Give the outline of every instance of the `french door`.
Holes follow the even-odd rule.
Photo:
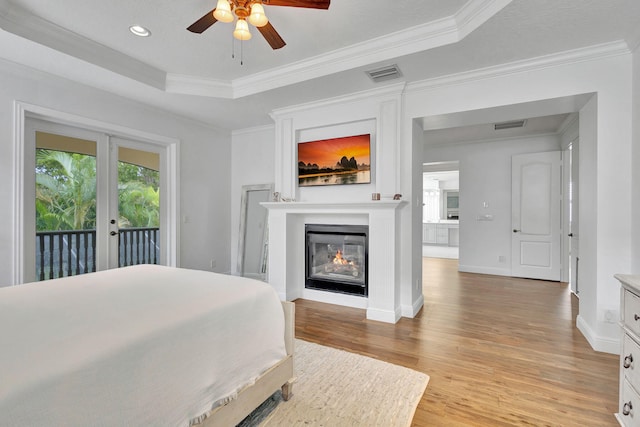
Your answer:
[[[80,274],[128,265],[146,263],[167,264],[167,256],[161,245],[166,241],[162,230],[167,228],[166,207],[161,201],[168,182],[162,168],[166,163],[166,149],[162,146],[113,136],[100,132],[29,118],[25,121],[24,150],[24,211],[23,281],[26,282]]]

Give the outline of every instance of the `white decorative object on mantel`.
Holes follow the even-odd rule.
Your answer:
[[[399,218],[400,207],[406,205],[406,201],[397,200],[361,201],[359,202],[297,202],[261,203],[269,212],[269,282],[276,290],[282,299],[290,301],[300,298],[367,309],[367,319],[395,323],[401,317],[400,298],[401,293],[400,281]],[[365,224],[369,226],[369,267],[368,297],[362,297],[305,289],[305,244],[304,227],[306,223],[345,224]]]

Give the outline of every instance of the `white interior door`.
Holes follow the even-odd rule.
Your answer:
[[[561,280],[561,254],[560,250],[561,230],[561,151],[556,151],[512,156],[512,276],[557,281]]]

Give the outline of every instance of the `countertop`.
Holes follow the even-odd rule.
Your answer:
[[[422,223],[427,224],[446,224],[459,225],[459,220],[440,220],[438,221],[425,221]]]

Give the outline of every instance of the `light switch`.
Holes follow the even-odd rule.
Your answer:
[[[481,215],[477,215],[476,219],[478,220],[476,221],[493,221],[493,215],[489,214],[485,214]]]

